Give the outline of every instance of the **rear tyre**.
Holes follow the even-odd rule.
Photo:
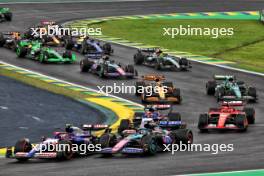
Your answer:
[[[215,94],[216,82],[217,81],[208,81],[206,85],[206,89],[207,95],[214,95]]]
[[[72,142],[67,140],[62,140],[58,142],[59,147],[61,145],[66,146],[68,146],[64,148],[67,150],[63,151],[57,151],[57,159],[60,160],[68,160],[72,159],[73,155],[72,146]]]
[[[80,61],[80,66],[81,72],[88,72],[91,67],[92,67],[93,63],[87,59],[84,59]]]
[[[16,49],[16,53],[19,58],[22,58],[26,56],[27,52],[26,48],[22,47],[17,47]]]
[[[99,144],[100,144],[102,149],[110,147],[113,147],[116,143],[116,136],[112,134],[106,133],[102,135],[99,140]],[[103,153],[101,154],[105,157],[110,157],[113,155],[110,153]]]
[[[122,134],[123,131],[129,129],[130,125],[130,120],[128,119],[122,119],[118,128],[118,133],[121,134]]]
[[[181,93],[180,94],[180,89],[173,89],[173,97],[176,97],[178,100],[178,102],[176,103],[180,104],[182,100]]]
[[[206,125],[207,126],[208,125],[208,121],[209,119],[208,114],[200,114],[198,123],[198,127],[201,133],[209,132],[208,131],[208,129],[204,129]]]
[[[255,87],[249,87],[248,91],[248,95],[253,97],[255,99],[252,101],[256,102],[257,96],[257,92]]]
[[[137,65],[141,65],[144,61],[144,55],[141,53],[139,52],[135,54],[134,57],[134,63]]]
[[[104,52],[104,54],[110,55],[113,51],[110,43],[105,43],[102,47],[102,48]]]
[[[247,127],[245,123],[246,119],[247,120],[245,115],[241,114],[238,114],[236,118],[235,117],[235,122],[236,126],[240,129],[239,131],[243,132],[247,131]]]
[[[187,70],[187,66],[189,65],[189,61],[185,58],[181,58],[179,61],[180,69],[183,70]]]
[[[254,108],[244,108],[244,112],[246,113],[246,117],[248,121],[249,124],[254,124],[255,122],[255,112]]]
[[[135,70],[133,65],[127,65],[125,68],[125,72],[133,74],[133,76],[129,76],[129,78],[133,78],[135,74]]]
[[[141,142],[141,146],[143,149],[143,153],[146,155],[155,155],[157,151],[157,143],[154,137],[150,135],[146,135],[142,137]]]
[[[223,87],[219,87],[216,92],[217,102],[218,100],[218,102],[222,100],[222,98],[225,94],[225,89]]]
[[[3,47],[5,43],[5,39],[3,33],[0,33],[0,47]]]
[[[180,144],[178,143],[182,142],[182,144],[192,144],[193,142],[193,134],[191,130],[187,129],[179,129],[175,131],[175,137],[176,143]]]
[[[72,50],[72,49],[74,45],[72,41],[72,40],[67,38],[66,40],[65,38],[65,49],[68,50]]]
[[[26,139],[22,139],[18,141],[17,141],[14,148],[14,154],[16,154],[18,152],[30,152],[32,150],[32,146],[30,142],[28,142],[30,141]],[[26,158],[15,158],[19,161],[26,161],[30,158],[24,157]]]
[[[5,19],[8,21],[12,21],[12,13],[10,12],[8,12],[4,14]]]

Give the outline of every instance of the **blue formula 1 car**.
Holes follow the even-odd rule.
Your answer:
[[[68,160],[72,158],[74,154],[81,155],[85,155],[91,153],[102,150],[98,142],[98,138],[92,134],[92,131],[97,130],[108,128],[108,125],[83,125],[82,129],[71,125],[66,125],[65,132],[54,132],[54,136],[51,138],[47,138],[43,137],[42,142],[35,145],[32,145],[28,139],[24,138],[20,140],[15,144],[14,151],[12,151],[12,147],[8,147],[6,153],[6,158],[14,158],[20,161],[26,161],[32,158],[49,159]]]
[[[112,47],[110,43],[106,43],[102,45],[97,41],[88,37],[82,36],[66,36],[65,39],[65,48],[69,50],[75,50],[81,53],[82,54],[96,53],[101,54],[105,54],[109,55],[113,53],[113,51]]]
[[[157,121],[155,121],[151,118],[142,118],[141,124],[139,128],[135,128],[131,125],[129,120],[125,119],[121,121],[118,131],[119,135],[116,135],[107,133],[103,134],[100,138],[100,142],[102,149],[101,153],[106,156],[120,153],[123,154],[135,154],[154,155],[160,151],[164,151],[165,146],[168,144],[191,144],[193,141],[193,134],[191,130],[187,129],[185,124],[180,120],[179,121],[171,120],[170,118]]]
[[[93,73],[97,75],[102,78],[134,78],[138,76],[138,72],[137,71],[134,67],[133,65],[122,65],[121,63],[117,64],[114,60],[109,60],[109,57],[107,56],[102,56],[101,58],[100,53],[98,58],[98,54],[88,54],[86,58],[80,61],[80,66],[81,72],[88,72]]]

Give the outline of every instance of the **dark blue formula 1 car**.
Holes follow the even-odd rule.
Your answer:
[[[65,48],[69,50],[75,50],[81,53],[82,54],[96,53],[101,54],[105,54],[109,55],[113,53],[113,51],[112,47],[110,43],[106,43],[102,45],[97,41],[88,37],[80,36],[67,36],[65,40]]]
[[[81,60],[80,65],[81,72],[88,72],[93,73],[97,75],[102,78],[134,78],[138,76],[138,72],[137,71],[134,67],[133,65],[122,65],[121,63],[117,64],[114,60],[109,60],[109,57],[107,56],[99,56],[99,58],[97,54],[88,54],[86,59]]]
[[[169,144],[189,144],[193,143],[193,134],[191,130],[187,129],[185,124],[180,120],[176,121],[172,118],[164,119],[157,121],[155,121],[151,118],[147,118],[143,117],[139,128],[131,128],[130,120],[122,120],[118,130],[119,136],[117,135],[107,133],[103,134],[100,138],[100,142],[102,149],[101,153],[104,155],[110,155],[119,153],[124,154],[140,154],[153,155],[160,151],[164,151],[165,146]]]
[[[6,158],[14,158],[20,161],[26,161],[32,158],[49,159],[68,160],[72,158],[74,154],[83,155],[89,154],[101,150],[100,144],[97,144],[98,138],[92,134],[92,131],[97,130],[108,128],[108,125],[83,125],[82,129],[75,127],[71,125],[66,125],[65,132],[54,132],[54,136],[51,138],[47,138],[43,137],[42,142],[35,145],[32,145],[29,140],[25,138],[20,140],[16,143],[14,148],[14,152],[12,151],[12,147],[8,147],[6,153]]]

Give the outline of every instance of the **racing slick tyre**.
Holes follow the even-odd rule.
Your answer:
[[[128,119],[122,119],[118,128],[118,133],[121,134],[122,134],[123,131],[127,129],[129,129],[130,125],[130,120]]]
[[[246,117],[248,121],[249,124],[254,124],[255,122],[255,112],[254,108],[249,108],[245,107],[244,110],[245,114],[246,112]]]
[[[247,131],[247,127],[246,123],[247,119],[245,115],[241,114],[238,114],[235,119],[235,123],[236,125],[239,129],[239,131],[243,132]]]
[[[144,61],[144,55],[141,53],[139,52],[135,54],[134,57],[134,63],[137,65],[141,65]]]
[[[201,133],[208,132],[208,129],[204,129],[204,127],[208,125],[208,121],[209,119],[208,114],[200,114],[198,123],[198,127]]]
[[[177,104],[180,104],[182,100],[181,93],[180,94],[180,89],[173,89],[173,90],[172,94],[174,98],[175,96],[178,100]]]
[[[40,55],[39,61],[42,63],[47,63],[49,58],[49,53],[48,52],[44,52],[40,54]]]
[[[175,139],[176,143],[180,144],[180,142],[183,144],[192,144],[193,142],[193,134],[191,130],[187,129],[179,129],[175,131]]]
[[[256,102],[257,96],[257,92],[255,87],[249,87],[248,91],[248,95],[254,98],[254,100],[252,101]]]
[[[157,151],[157,143],[155,139],[152,135],[146,135],[142,137],[141,142],[141,146],[143,150],[143,153],[146,155],[155,155]]]
[[[225,94],[225,89],[223,87],[219,87],[216,91],[216,95],[217,99],[218,102],[222,100],[222,98]]]
[[[87,59],[84,59],[80,61],[80,66],[81,72],[88,72],[91,67],[92,67],[93,63]]]
[[[12,21],[12,13],[10,12],[8,12],[4,14],[5,19],[8,21]]]
[[[206,89],[207,95],[214,95],[215,93],[215,88],[217,84],[216,81],[208,81],[206,84]]]
[[[66,51],[63,53],[63,57],[66,58],[70,58],[71,60],[72,56],[72,52],[70,51]]]
[[[14,148],[14,154],[16,154],[18,152],[30,152],[32,150],[32,146],[28,139],[22,139],[18,141],[17,141]],[[22,158],[18,157],[20,158],[15,158],[19,161],[26,161],[30,158],[26,157]]]
[[[65,49],[68,50],[72,50],[72,49],[74,45],[71,39],[70,38],[66,38],[65,41]]]
[[[72,142],[67,140],[62,140],[58,142],[58,146],[68,146],[66,147],[65,147],[65,151],[57,151],[57,159],[60,160],[70,160],[73,156],[74,152],[73,154],[72,147]]]
[[[108,133],[106,133],[102,135],[99,139],[99,144],[100,144],[102,149],[110,147],[113,147],[116,143],[116,136],[114,134]],[[109,157],[113,155],[110,153],[103,153],[101,154],[105,157]]]
[[[5,39],[3,33],[0,33],[0,47],[3,47],[5,43]]]
[[[155,64],[155,69],[157,70],[161,70],[162,66],[161,68],[161,63],[158,61],[156,61]]]
[[[140,96],[144,91],[145,83],[143,82],[136,82],[135,86],[136,88],[135,96],[136,94],[136,96]]]
[[[171,121],[181,121],[181,114],[177,112],[170,112],[168,115],[168,120]]]
[[[134,76],[128,76],[128,78],[134,78],[135,70],[134,66],[132,65],[127,65],[125,68],[125,72],[130,73],[134,74],[132,75]]]
[[[16,53],[19,58],[21,58],[25,57],[27,53],[27,49],[23,47],[17,47],[16,49]]]
[[[187,70],[187,66],[189,65],[189,61],[185,58],[181,58],[179,61],[180,69],[183,70]]]
[[[104,54],[111,55],[109,54],[113,53],[113,50],[110,43],[105,43],[102,47],[102,48],[104,52]]]

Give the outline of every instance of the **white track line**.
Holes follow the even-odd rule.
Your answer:
[[[63,1],[53,1],[47,2],[35,1],[29,2],[31,1],[17,2],[0,2],[0,5],[4,5],[7,4],[5,5],[14,4],[50,4],[67,3],[83,3],[100,2],[136,2],[147,1],[151,1],[149,0],[88,0],[84,1],[86,0],[81,1],[83,0],[69,1],[65,1],[61,0]]]
[[[17,66],[1,61],[0,62],[0,63],[14,67],[18,69],[21,69],[26,71],[30,73],[37,74],[41,76],[49,78],[59,82],[61,82],[75,86],[85,89],[89,91],[93,91],[94,92],[99,93],[99,91],[91,88],[85,87],[84,86],[69,82],[64,80],[49,76],[46,75],[38,72],[33,71]],[[142,105],[123,98],[112,95],[111,95],[104,93],[100,92],[100,94],[102,94],[106,96],[111,97],[122,100],[127,102],[138,106],[143,107]]]
[[[227,174],[231,173],[229,174],[238,173],[250,172],[259,171],[263,171],[264,173],[264,169],[256,169],[254,170],[248,170],[234,171],[220,172],[203,173],[197,174],[191,174],[181,175],[184,176],[195,176],[210,175],[208,174],[213,175],[218,175]],[[176,175],[175,175],[173,176],[178,176]]]

